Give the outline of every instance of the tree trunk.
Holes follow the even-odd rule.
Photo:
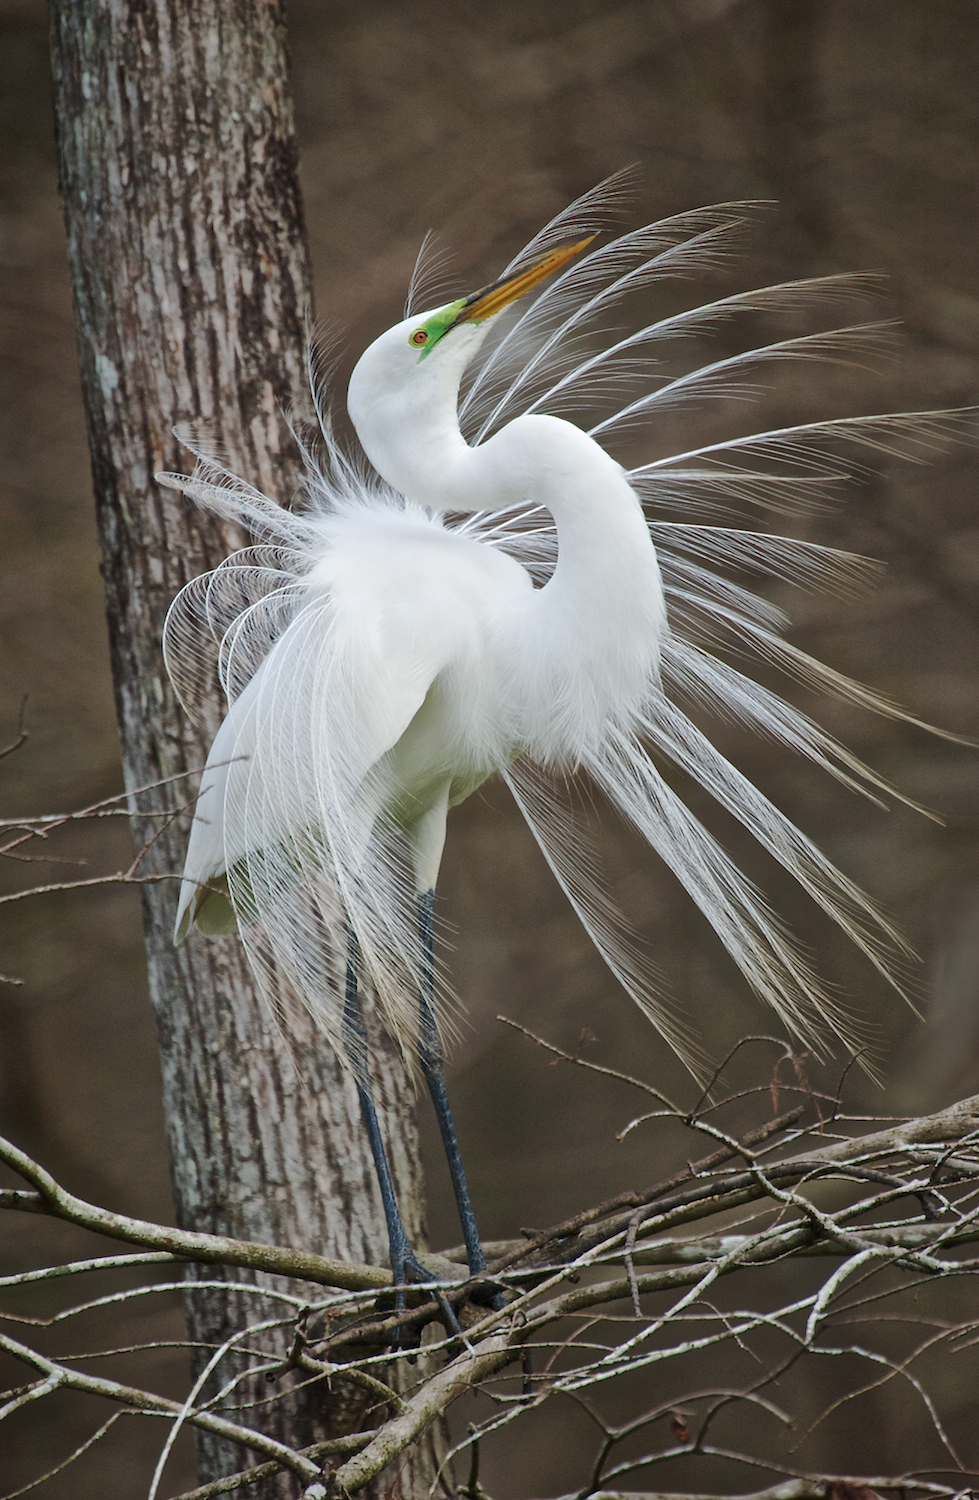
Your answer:
[[[217,702],[204,737],[185,721],[166,679],[159,647],[163,617],[178,588],[242,541],[153,480],[154,471],[187,466],[170,428],[180,418],[213,423],[236,471],[280,501],[290,502],[299,474],[284,415],[304,394],[303,344],[310,289],[280,0],[52,0],[52,34],[61,184],[68,235],[125,776],[131,790],[200,766],[223,709]],[[386,1238],[354,1091],[308,1022],[286,1045],[257,997],[238,939],[171,941],[177,881],[144,886],[149,972],[158,1025],[178,1224],[259,1240],[298,1245],[385,1264]],[[376,1082],[410,1232],[422,1234],[419,1166],[408,1083],[390,1052],[379,1060]],[[364,1412],[317,1386],[309,1398],[269,1409],[267,1430],[295,1445],[359,1426]],[[159,832],[143,863],[144,874],[181,869],[187,819],[164,825],[149,812],[192,800],[194,781],[134,797],[137,848]],[[187,1294],[190,1339],[211,1345],[282,1305],[231,1289]],[[246,1466],[255,1457],[206,1437],[198,1449],[202,1482]],[[399,1478],[404,1495],[426,1493],[433,1470],[428,1450]],[[248,1493],[293,1495],[292,1480]]]

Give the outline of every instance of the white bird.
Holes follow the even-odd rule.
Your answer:
[[[548,225],[492,286],[396,324],[366,349],[349,380],[348,411],[367,461],[344,451],[320,406],[323,453],[309,464],[303,509],[279,507],[200,452],[195,476],[159,475],[258,540],[182,590],[169,613],[165,643],[169,672],[190,711],[210,692],[215,662],[230,706],[206,764],[181,886],[176,935],[239,931],[272,1004],[297,994],[357,1079],[387,1212],[395,1281],[424,1274],[403,1236],[372,1103],[357,980],[369,975],[384,1024],[409,1056],[419,1055],[439,1116],[474,1272],[484,1267],[440,1072],[445,1001],[433,979],[433,902],[449,811],[495,772],[505,779],[555,874],[611,971],[669,1042],[689,1061],[696,1051],[607,898],[565,796],[566,778],[582,770],[683,882],[755,990],[806,1045],[854,1039],[851,1023],[762,898],[664,779],[650,751],[682,767],[742,823],[888,976],[902,941],[864,895],[714,747],[681,706],[690,699],[805,754],[845,784],[876,794],[885,784],[809,719],[710,649],[730,642],[814,684],[889,714],[898,710],[783,641],[780,611],[719,572],[726,564],[796,581],[851,582],[866,571],[864,559],[760,532],[702,523],[705,512],[802,508],[845,473],[840,447],[922,449],[950,424],[940,413],[836,420],[718,441],[626,471],[603,446],[618,434],[690,402],[733,390],[760,361],[832,357],[875,336],[861,328],[795,337],[669,378],[660,359],[683,336],[708,330],[748,309],[782,310],[862,292],[861,284],[830,278],[741,293],[602,343],[595,341],[621,297],[661,281],[715,270],[747,206],[700,210],[624,235],[583,256],[615,193],[598,188]],[[591,406],[612,394],[619,407],[587,433],[555,412]],[[554,277],[511,327],[500,315],[524,293]],[[640,392],[622,405],[623,381]]]

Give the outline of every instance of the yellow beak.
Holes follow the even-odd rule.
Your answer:
[[[592,235],[568,246],[548,252],[526,269],[478,290],[465,299],[463,308],[453,321],[453,326],[469,321],[482,322],[492,317],[566,264],[589,245],[596,236]]]

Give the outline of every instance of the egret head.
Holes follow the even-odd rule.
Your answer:
[[[513,302],[563,266],[591,242],[591,237],[550,252],[523,269],[444,306],[406,319],[377,338],[362,355],[351,376],[347,398],[350,417],[368,457],[385,479],[410,497],[439,509],[440,502],[430,488],[438,471],[439,453],[447,445],[462,443],[457,416],[458,391],[462,375],[488,331],[491,321]]]

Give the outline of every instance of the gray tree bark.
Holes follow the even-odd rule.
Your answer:
[[[233,468],[282,503],[291,501],[299,472],[283,412],[302,399],[304,326],[311,293],[280,0],[52,0],[52,36],[61,186],[68,235],[125,776],[131,790],[201,765],[223,710],[218,702],[203,736],[185,721],[166,680],[159,643],[165,611],[180,586],[243,541],[153,481],[154,471],[187,466],[170,428],[179,419],[206,421],[219,430]],[[143,887],[151,992],[157,1015],[178,1224],[257,1240],[307,1246],[338,1256],[386,1264],[386,1238],[354,1092],[308,1022],[285,1044],[256,994],[237,939],[171,941],[176,881]],[[378,1097],[410,1231],[421,1237],[420,1173],[408,1082],[390,1051],[378,1059]],[[297,1445],[358,1428],[363,1404],[317,1387],[313,1396],[270,1411],[267,1430]],[[189,1337],[212,1345],[264,1310],[228,1273],[229,1291],[188,1291]],[[164,830],[145,857],[145,873],[180,870],[187,828],[179,821]],[[250,1456],[206,1437],[198,1449],[202,1482],[248,1465]],[[135,797],[134,828],[138,848],[157,831],[163,791]],[[428,1449],[399,1477],[403,1495],[426,1493],[433,1469]],[[196,783],[180,781],[170,805],[187,803]],[[293,1481],[249,1493],[293,1495]]]

